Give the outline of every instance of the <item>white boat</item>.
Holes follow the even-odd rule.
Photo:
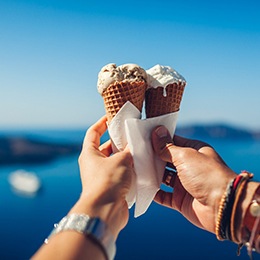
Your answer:
[[[8,179],[10,184],[14,189],[16,191],[23,194],[28,195],[34,195],[38,192],[41,187],[41,182],[37,175],[35,173],[26,171],[24,170],[16,170],[10,174]]]

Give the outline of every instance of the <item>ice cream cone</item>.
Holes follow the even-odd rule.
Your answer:
[[[164,90],[164,87],[150,88],[146,91],[145,100],[145,107],[146,117],[149,118],[155,117],[174,112],[176,112],[180,109],[180,105],[185,85],[182,83],[172,83],[174,84],[169,84]],[[166,95],[164,93],[165,91]]]
[[[155,65],[155,66],[148,70],[147,69],[148,79],[148,88],[145,95],[145,107],[146,117],[149,118],[155,117],[174,112],[178,111],[180,109],[180,105],[186,83],[185,79],[178,73],[170,67],[168,66]]]
[[[99,74],[98,79],[98,92],[102,95],[104,102],[108,123],[110,123],[114,117],[125,103],[129,100],[141,113],[142,111],[143,104],[145,97],[145,92],[147,88],[147,75],[144,69],[135,64],[127,64],[119,66],[118,67],[114,64],[108,64],[102,68]]]
[[[110,123],[115,115],[116,115],[123,105],[128,101],[130,101],[140,112],[141,114],[145,96],[145,92],[147,87],[147,85],[145,81],[141,81],[139,82],[114,82],[116,83],[110,85],[102,94],[102,96],[104,100],[104,104],[106,112],[108,123]]]

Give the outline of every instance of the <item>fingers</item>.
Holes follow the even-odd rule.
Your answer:
[[[86,134],[84,139],[83,146],[85,146],[89,145],[97,149],[99,149],[98,148],[100,144],[100,139],[107,129],[107,125],[106,123],[107,119],[106,116],[104,116],[101,118],[87,130]]]
[[[172,140],[169,132],[167,128],[163,126],[160,126],[156,128],[155,129],[152,133],[152,139],[154,147],[158,151],[163,149],[167,143],[172,143]]]
[[[176,176],[176,174],[177,172],[172,169],[170,169],[167,167],[166,167],[162,182],[163,183],[168,186],[173,187],[174,185],[175,180]]]
[[[101,153],[102,153],[107,157],[111,155],[112,153],[112,149],[111,140],[109,140],[104,143],[100,145],[99,149]]]
[[[189,147],[194,149],[201,153],[206,155],[219,161],[224,164],[226,163],[223,160],[214,149],[213,147],[206,143],[202,141],[197,140],[189,139],[175,135],[173,139],[174,144],[178,146],[185,147]]]
[[[155,202],[163,206],[168,207],[173,209],[177,209],[175,207],[175,204],[173,202],[173,194],[172,192],[168,192],[161,190],[159,190],[156,195],[154,199]]]
[[[204,147],[211,147],[210,145],[204,142],[196,140],[186,138],[175,135],[173,139],[174,144],[178,146],[185,147],[189,147],[194,149],[199,150]]]
[[[219,161],[223,162],[223,161],[212,147],[206,143],[201,141],[189,139],[174,135],[173,141],[172,141],[169,133],[164,126],[158,126],[152,133],[152,141],[153,147],[155,151],[161,158],[163,160],[167,162],[171,162],[174,164],[175,160],[188,153],[187,149],[184,150],[183,147],[190,148],[210,157],[218,160]]]
[[[185,203],[191,203],[192,196],[190,196],[184,188],[179,178],[175,175],[174,182],[173,184],[172,182],[173,192],[168,192],[161,190],[158,191],[156,195],[154,201],[162,205],[179,211],[182,212],[183,207],[182,207],[184,202],[185,206],[186,207],[190,207]]]
[[[126,162],[127,162],[127,164],[132,166],[133,168],[133,158],[129,148],[128,145],[127,145],[123,151],[120,151],[113,155],[114,156],[120,156],[122,159],[123,160]]]
[[[158,126],[152,133],[152,143],[154,150],[161,158],[163,160],[167,162],[174,162],[172,157],[175,153],[174,151],[179,148],[178,147],[174,145],[173,145],[171,137],[167,129],[163,126]]]

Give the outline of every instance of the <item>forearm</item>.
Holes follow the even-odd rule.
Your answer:
[[[69,259],[67,260],[74,259],[89,259],[102,260],[106,260],[105,256],[102,250],[99,245],[89,238],[79,233],[71,231],[65,231],[56,235],[51,239],[49,244],[43,245],[40,250],[31,258],[35,260],[55,259],[60,260],[58,259],[64,260]]]
[[[122,215],[123,213],[128,212],[128,209],[125,201],[119,198],[117,202],[113,201],[101,202],[97,200],[91,201],[93,199],[83,193],[80,198],[77,202],[72,208],[69,212],[69,214],[77,213],[78,214],[86,214],[92,217],[99,217],[102,221],[106,223],[109,229],[113,235],[116,241],[118,235],[121,230],[126,224]]]
[[[66,226],[63,230],[51,236],[48,241],[47,245],[43,245],[39,251],[35,255],[32,259],[96,259],[98,260],[107,259],[108,253],[108,248],[104,247],[104,244],[93,236],[92,234],[83,234],[77,230],[67,226],[67,224],[60,224],[60,226]],[[79,224],[83,218],[83,221],[88,220],[88,218],[97,218],[101,220],[104,224],[106,228],[106,234],[109,233],[110,240],[115,242],[116,238],[115,234],[110,232],[110,223],[107,216],[110,213],[115,215],[117,213],[112,212],[115,207],[110,206],[110,211],[108,206],[98,207],[94,205],[88,200],[85,198],[80,198],[79,200],[72,208],[69,212],[65,219],[69,220],[62,223],[71,223],[73,221],[76,225],[75,227],[83,225]],[[72,218],[75,214],[77,218],[76,221]],[[117,230],[117,235],[120,231],[118,227],[118,229],[114,229],[114,231]],[[98,232],[99,228],[97,227],[96,231]],[[83,222],[83,224],[87,222]]]
[[[111,156],[112,152],[111,141],[100,146],[100,139],[107,129],[106,117],[102,117],[98,122],[88,129],[84,141],[82,150],[79,158],[79,162],[82,185],[82,193],[79,199],[69,212],[59,223],[54,229],[49,238],[47,245],[43,245],[33,257],[33,259],[92,259],[94,260],[113,259],[116,251],[115,245],[115,241],[120,231],[124,228],[128,221],[129,213],[125,197],[131,186],[131,178],[134,173],[132,156],[128,150],[123,151]]]

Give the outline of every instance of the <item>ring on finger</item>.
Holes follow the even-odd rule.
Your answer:
[[[163,177],[163,183],[168,186],[172,187],[174,186],[174,182],[176,175],[176,173],[174,171],[166,169]]]

